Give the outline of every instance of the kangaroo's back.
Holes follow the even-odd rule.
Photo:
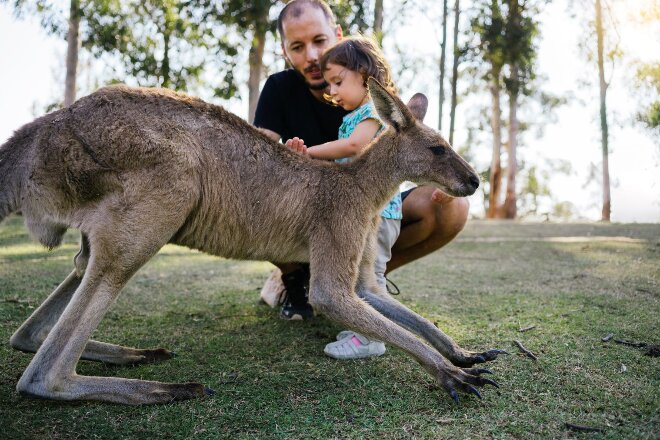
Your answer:
[[[333,166],[312,161],[279,146],[243,120],[221,108],[198,99],[164,89],[145,89],[111,86],[80,99],[71,106],[47,115],[21,128],[0,150],[0,219],[15,210],[22,209],[29,230],[45,246],[56,247],[68,226],[82,228],[85,224],[99,220],[99,206],[112,198],[114,205],[130,209],[152,193],[168,198],[168,189],[187,188],[185,206],[191,212],[172,241],[212,253],[240,258],[265,256],[280,248],[302,248],[302,244],[277,245],[278,237],[309,235],[308,224],[300,215],[322,183],[319,170]],[[235,237],[254,237],[253,241],[244,239],[236,241]],[[272,249],[266,249],[262,243],[272,243]],[[145,211],[145,217],[160,213]],[[216,225],[210,233],[208,225]]]

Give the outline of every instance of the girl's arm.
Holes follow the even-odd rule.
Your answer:
[[[332,141],[309,148],[304,145],[304,141],[298,138],[294,138],[287,141],[285,145],[291,149],[301,154],[308,155],[314,158],[330,160],[335,159],[354,156],[360,152],[374,137],[380,128],[380,123],[374,119],[366,119],[358,124],[355,128],[353,132],[348,138]]]
[[[340,139],[315,146],[311,148],[307,151],[311,157],[321,159],[335,159],[355,156],[374,138],[380,127],[379,122],[374,119],[366,119],[358,124],[355,128],[353,132],[348,138]]]

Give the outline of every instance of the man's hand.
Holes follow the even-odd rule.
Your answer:
[[[286,141],[284,145],[288,148],[295,152],[303,155],[308,156],[309,154],[307,150],[307,146],[304,144],[304,140],[297,137],[295,137]]]
[[[447,194],[436,188],[433,192],[431,196],[432,203],[433,202],[438,204],[442,204],[447,203],[454,199],[454,197],[450,196]]]

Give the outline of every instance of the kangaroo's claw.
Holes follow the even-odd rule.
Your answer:
[[[464,352],[456,358],[449,357],[453,364],[459,367],[470,367],[474,365],[487,362],[492,361],[496,359],[498,355],[503,354],[509,354],[506,350],[498,349],[492,349],[487,351],[479,353]]]
[[[480,391],[475,387],[480,387],[486,385],[491,385],[499,388],[499,384],[493,380],[481,377],[480,375],[486,373],[491,373],[491,370],[474,368],[466,369],[462,369],[454,367],[441,369],[439,380],[443,386],[454,400],[457,404],[459,400],[458,390],[467,394],[475,394],[480,400],[482,397]]]
[[[479,391],[474,387],[470,385],[467,385],[467,387],[470,393],[474,394],[480,399],[482,399],[482,397]]]
[[[497,388],[499,388],[499,384],[495,381],[490,379],[484,378],[482,378],[483,383],[485,384],[489,384],[494,386]]]
[[[206,387],[205,386],[203,392],[205,396],[212,396],[216,394],[216,390],[215,392],[213,389]]]
[[[478,357],[484,359],[484,360],[479,362],[479,361],[476,363],[483,363],[483,362],[495,360],[499,354],[509,354],[506,350],[500,349],[492,349],[480,354]]]

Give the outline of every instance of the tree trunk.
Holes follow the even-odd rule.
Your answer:
[[[447,28],[448,6],[448,0],[443,0],[443,10],[442,33],[441,53],[439,69],[440,70],[439,87],[439,109],[438,130],[441,132],[442,128],[443,106],[445,97],[444,90],[445,72],[446,58]]]
[[[267,25],[256,25],[252,43],[249,53],[249,77],[248,82],[249,100],[248,119],[251,124],[254,120],[255,114],[259,96],[259,88],[262,75],[263,65],[263,58],[265,46],[267,30]]]
[[[610,222],[611,203],[610,192],[608,149],[608,128],[606,108],[606,94],[608,86],[605,80],[603,48],[604,44],[602,18],[601,0],[596,0],[596,27],[597,33],[598,55],[599,84],[600,92],[600,122],[601,126],[602,166],[603,203],[602,206],[601,221]]]
[[[64,101],[64,106],[66,107],[72,104],[76,98],[76,82],[78,59],[79,33],[80,15],[80,9],[79,0],[71,0],[70,5],[70,14],[67,38],[66,71]]]
[[[170,77],[169,49],[170,45],[170,36],[169,29],[166,24],[166,30],[164,34],[164,46],[163,59],[161,67],[162,80],[161,85],[162,87],[166,88],[170,87],[171,80]]]
[[[491,125],[493,136],[492,154],[490,176],[490,186],[488,210],[486,214],[486,218],[496,218],[500,216],[498,215],[500,199],[502,173],[501,166],[501,148],[502,144],[501,125],[502,127],[500,97],[501,91],[499,70],[492,70],[492,81],[490,89],[492,101],[492,106]]]
[[[458,34],[460,11],[460,6],[459,4],[460,0],[455,0],[455,15],[453,35],[453,57],[452,80],[452,95],[451,99],[450,122],[449,143],[453,146],[453,138],[455,122],[455,112],[457,104],[457,88],[458,68],[460,53],[458,45]]]
[[[383,22],[383,0],[375,0],[374,15],[373,34],[380,46],[382,46],[383,34],[382,28]]]
[[[517,213],[516,186],[517,162],[517,145],[518,123],[517,115],[518,99],[518,87],[514,86],[513,90],[509,94],[509,116],[508,139],[507,181],[506,195],[503,208],[503,218],[512,219],[516,218]],[[518,80],[518,67],[515,63],[511,65],[511,77],[512,83],[517,84]]]

